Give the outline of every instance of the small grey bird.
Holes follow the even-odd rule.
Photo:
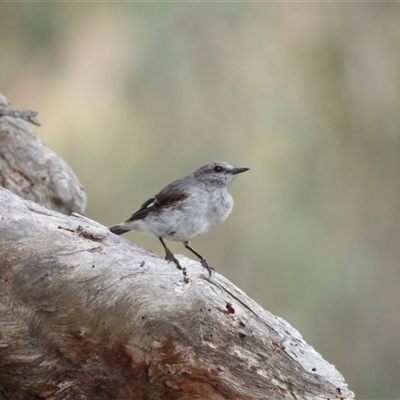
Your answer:
[[[237,174],[247,171],[249,168],[244,167],[240,168],[234,167],[225,162],[212,162],[201,167],[186,177],[176,180],[164,188],[156,195],[148,200],[126,221],[110,228],[111,232],[118,235],[134,230],[157,236],[164,248],[166,254],[165,259],[174,262],[178,268],[182,269],[177,259],[165,244],[164,239],[183,243],[185,247],[198,257],[203,267],[207,269],[210,276],[214,270],[207,262],[205,258],[190,246],[190,241],[195,239],[202,235],[215,225],[224,221],[232,211],[233,205],[233,200],[226,188]]]

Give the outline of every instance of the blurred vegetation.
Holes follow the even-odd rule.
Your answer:
[[[85,186],[89,200],[87,216],[108,226],[122,221],[167,183],[214,159],[252,168],[231,185],[236,204],[232,217],[193,244],[212,265],[267,309],[289,321],[319,353],[338,368],[358,398],[400,398],[400,315],[400,264],[400,5],[390,3],[88,3],[1,3],[0,8],[0,91],[13,101],[13,106],[38,110],[43,126],[37,130],[47,143],[67,161]],[[158,241],[135,232],[126,237],[163,255]],[[188,254],[181,245],[172,245],[173,251]]]

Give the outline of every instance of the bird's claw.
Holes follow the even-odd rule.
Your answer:
[[[169,262],[174,262],[178,269],[183,269],[179,263],[179,262],[176,258],[172,252],[166,252],[165,260],[167,260]]]
[[[202,258],[200,261],[202,266],[206,269],[207,269],[208,274],[209,272],[209,276],[211,279],[212,273],[216,273],[215,272],[214,268],[209,265],[205,258]]]

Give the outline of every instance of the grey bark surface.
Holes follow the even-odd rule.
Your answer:
[[[86,206],[86,195],[82,186],[75,175],[66,163],[46,145],[33,129],[29,125],[19,118],[7,116],[1,116],[5,109],[2,105],[5,101],[0,98],[0,186],[5,188],[22,197],[63,213],[68,214],[74,211],[83,214]]]
[[[35,185],[28,185],[24,197],[42,201],[47,208],[0,188],[0,399],[144,399],[207,399],[211,400],[274,399],[354,399],[339,372],[303,341],[299,333],[283,320],[267,312],[226,279],[217,273],[210,279],[199,263],[179,255],[180,264],[187,268],[188,283],[184,282],[182,273],[171,263],[121,237],[111,234],[107,228],[78,214],[67,216],[48,208],[60,209],[54,201],[29,193],[36,190]],[[43,169],[44,182],[51,185],[54,180],[52,163],[48,163],[47,178]],[[23,133],[27,128],[15,121],[6,121],[8,127],[20,127]],[[16,192],[20,194],[20,185],[16,185]],[[18,160],[25,164],[22,155]],[[34,163],[32,169],[40,168]]]
[[[180,261],[188,270],[189,284],[184,283],[182,273],[172,264],[120,237],[111,234],[108,229],[79,215],[65,216],[20,198],[0,188],[0,275],[0,373],[3,390],[7,393],[44,397],[54,399],[265,399],[353,399],[340,373],[304,342],[298,332],[284,321],[264,310],[230,282],[217,273],[209,280],[199,263],[180,256]]]

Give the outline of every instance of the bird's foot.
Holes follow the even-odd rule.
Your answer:
[[[165,259],[169,262],[174,262],[177,268],[182,271],[184,278],[184,280],[187,284],[189,281],[187,275],[187,271],[185,267],[182,267],[177,259],[172,252],[168,249],[166,251]]]
[[[169,261],[167,262],[171,262],[171,261],[175,263],[178,269],[182,269],[182,268],[179,263],[179,262],[172,252],[168,250],[167,252],[166,250],[165,260]]]
[[[209,276],[211,279],[212,273],[215,273],[214,267],[213,269],[208,263],[205,258],[201,258],[200,261],[201,265],[206,269],[207,269],[207,270],[209,274]]]
[[[211,277],[213,272],[215,272],[215,270],[210,266],[209,265],[205,258],[190,246],[189,241],[185,241],[187,242],[183,242],[184,246],[190,251],[198,257],[202,266],[208,271],[209,275],[210,279]]]

